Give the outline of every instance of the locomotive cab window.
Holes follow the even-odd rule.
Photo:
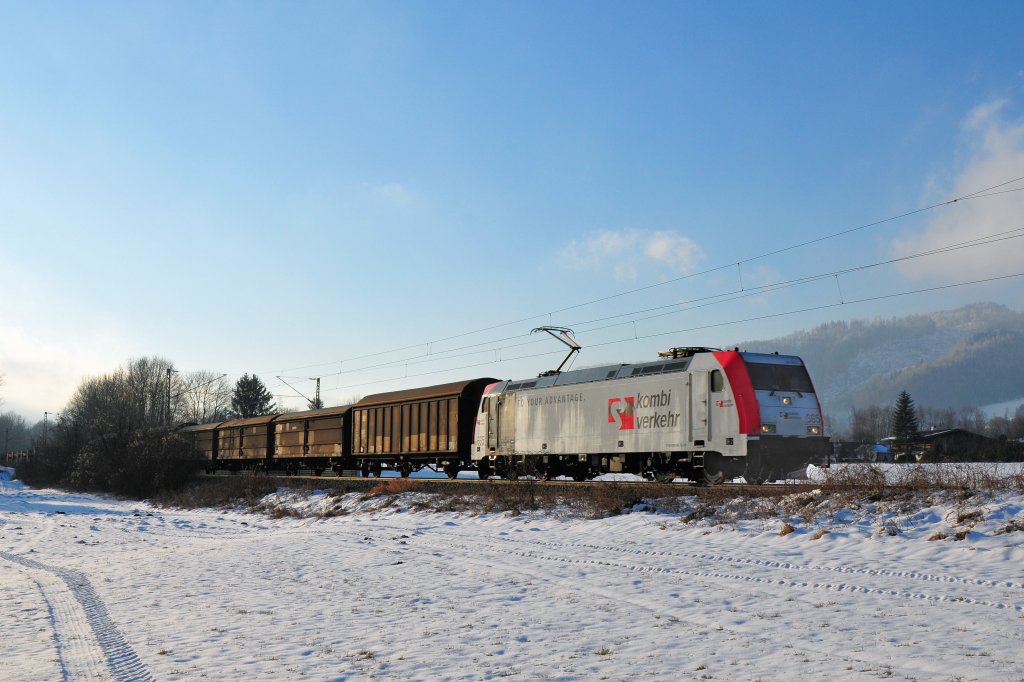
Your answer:
[[[724,378],[722,372],[719,370],[712,370],[710,380],[711,391],[716,393],[724,390]]]
[[[749,362],[747,367],[753,386],[756,390],[793,391],[803,393],[813,393],[813,387],[805,367],[801,365],[766,364]]]

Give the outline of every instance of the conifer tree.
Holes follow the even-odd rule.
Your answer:
[[[914,402],[906,390],[905,390],[900,393],[893,411],[891,422],[891,431],[896,449],[906,454],[910,453],[919,436],[919,427]]]
[[[245,374],[237,381],[231,401],[232,410],[240,418],[249,418],[273,413],[275,406],[272,400],[272,395],[257,376]]]

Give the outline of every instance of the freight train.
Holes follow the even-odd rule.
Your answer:
[[[702,348],[671,348],[652,362],[610,365],[565,372],[549,372],[530,380],[508,381],[484,378],[368,396],[349,406],[183,427],[182,433],[192,441],[207,470],[278,469],[292,474],[305,467],[320,475],[325,469],[361,471],[364,476],[380,476],[385,467],[406,476],[429,465],[453,478],[462,470],[476,470],[481,478],[533,476],[543,479],[563,476],[582,481],[604,473],[630,473],[657,480],[686,479],[707,485],[741,477],[754,483],[780,479],[810,463],[825,465],[831,450],[819,401],[804,363],[799,357]]]

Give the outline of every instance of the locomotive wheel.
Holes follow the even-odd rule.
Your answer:
[[[753,485],[763,485],[767,479],[764,475],[759,473],[755,474],[750,472],[744,472],[744,478],[748,484]]]
[[[708,453],[705,457],[704,462],[704,466],[700,471],[698,475],[698,482],[703,485],[720,485],[724,480],[724,470],[722,458],[716,454]]]
[[[768,481],[774,481],[778,477],[777,473],[770,464],[765,462],[759,457],[752,457],[748,456],[746,460],[744,470],[742,475],[749,484],[756,485],[761,485]]]
[[[515,474],[514,468],[506,457],[499,457],[496,459],[493,473],[506,480],[514,480]]]
[[[770,473],[760,467],[748,466],[744,471],[743,476],[746,482],[751,485],[763,485],[770,477]]]

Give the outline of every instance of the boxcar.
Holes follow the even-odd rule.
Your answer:
[[[352,406],[352,453],[364,474],[379,474],[382,464],[391,464],[404,476],[429,464],[441,469],[453,479],[461,469],[471,465],[471,445],[476,417],[484,389],[498,380],[490,378],[479,378],[453,383],[367,396]]]
[[[210,473],[216,468],[215,461],[218,456],[218,447],[217,428],[222,424],[220,422],[184,426],[179,431],[196,453],[203,466]]]
[[[267,467],[273,456],[273,421],[278,415],[266,415],[252,418],[235,420],[222,423],[217,430],[217,462],[231,469]]]
[[[351,461],[349,449],[351,425],[349,416],[352,406],[342,406],[280,415],[273,423],[275,464],[289,473],[294,473],[301,467],[311,468],[317,476],[330,466],[340,472]]]

